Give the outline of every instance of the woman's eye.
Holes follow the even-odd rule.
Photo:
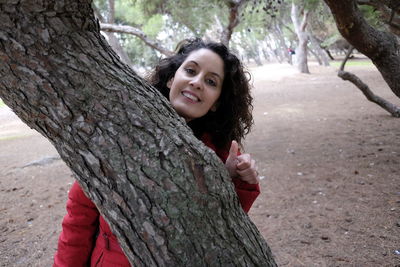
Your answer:
[[[207,83],[212,86],[216,86],[217,85],[215,81],[210,79],[207,79]]]
[[[196,73],[195,72],[193,69],[189,68],[185,68],[185,70],[187,73],[192,75]]]

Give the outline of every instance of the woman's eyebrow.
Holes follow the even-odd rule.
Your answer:
[[[223,79],[222,78],[219,74],[214,72],[210,72],[210,74],[211,74],[218,77],[219,79]],[[196,66],[200,66],[199,65],[196,61],[192,60],[188,61],[188,63],[192,63],[196,65]]]

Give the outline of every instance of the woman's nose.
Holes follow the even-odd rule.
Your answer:
[[[202,87],[201,77],[197,76],[196,77],[192,77],[194,78],[188,83],[196,89],[201,89]]]

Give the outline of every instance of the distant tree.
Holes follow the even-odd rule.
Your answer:
[[[307,54],[308,54],[308,48],[309,36],[307,30],[309,14],[309,10],[308,10],[303,7],[299,8],[299,5],[293,0],[292,5],[291,12],[291,16],[297,37],[298,37],[298,44],[296,48],[296,64],[299,72],[304,73],[309,73]],[[301,21],[299,20],[302,16]]]

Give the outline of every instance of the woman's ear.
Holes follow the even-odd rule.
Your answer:
[[[174,77],[172,77],[169,81],[168,79],[167,85],[166,83],[167,88],[171,89],[171,88],[173,81]]]

